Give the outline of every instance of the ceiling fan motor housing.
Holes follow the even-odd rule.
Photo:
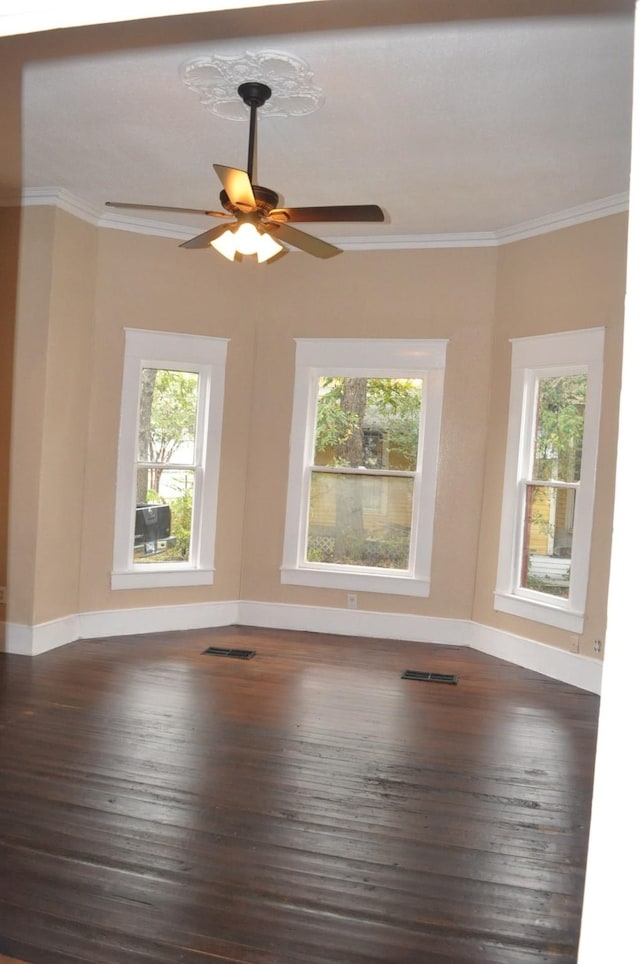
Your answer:
[[[256,185],[252,185],[253,191],[255,197],[257,213],[261,216],[268,216],[271,210],[278,207],[280,199],[278,193],[270,189]],[[220,200],[222,205],[226,210],[235,215],[241,213],[241,209],[234,205],[224,188],[220,193]]]

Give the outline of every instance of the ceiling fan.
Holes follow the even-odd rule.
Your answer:
[[[235,222],[214,227],[179,245],[189,249],[204,248],[211,245],[230,260],[240,260],[247,255],[255,255],[260,263],[273,261],[287,252],[283,244],[294,246],[318,258],[329,258],[341,253],[340,248],[291,226],[291,222],[384,222],[384,213],[378,205],[368,204],[303,207],[279,207],[279,194],[272,190],[253,183],[255,169],[257,110],[271,97],[271,88],[257,81],[240,84],[237,92],[250,110],[250,121],[247,171],[218,164],[213,165],[223,187],[219,200],[226,211],[219,211],[108,201],[107,205],[112,207],[200,214],[218,218],[235,217]]]

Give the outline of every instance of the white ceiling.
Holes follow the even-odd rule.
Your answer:
[[[320,110],[303,116],[259,116],[257,182],[279,192],[288,206],[377,202],[389,216],[385,225],[312,225],[306,229],[324,238],[370,240],[371,244],[467,243],[534,232],[539,226],[624,208],[629,172],[633,26],[631,13],[444,20],[419,14],[430,4],[408,1],[395,8],[409,13],[406,20],[360,15],[362,4],[353,4],[351,18],[324,15],[335,4],[306,4],[306,15],[289,8],[216,14],[163,21],[156,31],[139,24],[87,28],[62,32],[14,39],[22,48],[22,185],[6,172],[1,184],[5,196],[22,187],[30,201],[57,193],[104,222],[143,230],[155,221],[162,232],[185,238],[212,225],[208,219],[104,211],[105,200],[217,208],[219,188],[212,162],[246,168],[248,125],[212,115],[181,80],[181,65],[195,57],[239,57],[270,49],[305,61],[324,96]]]

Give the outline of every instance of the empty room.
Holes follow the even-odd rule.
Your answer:
[[[631,754],[634,746],[633,555],[638,536],[633,485],[637,401],[632,157],[634,3],[534,0],[523,14],[507,3],[304,0],[297,2],[168,4],[149,17],[148,3],[95,15],[66,9],[1,15],[0,300],[0,960],[29,963],[218,961],[239,964],[624,964],[632,960],[633,891],[614,864],[633,837]]]

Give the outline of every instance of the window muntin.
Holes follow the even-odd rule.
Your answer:
[[[205,584],[213,582],[213,558],[223,394],[227,339],[125,329],[126,341],[119,448],[112,588]]]
[[[512,380],[497,585],[495,596],[496,609],[581,633],[586,602],[601,392],[604,328],[513,340]]]
[[[296,380],[282,582],[427,596],[429,590],[433,518],[446,341],[302,339],[297,341]]]

